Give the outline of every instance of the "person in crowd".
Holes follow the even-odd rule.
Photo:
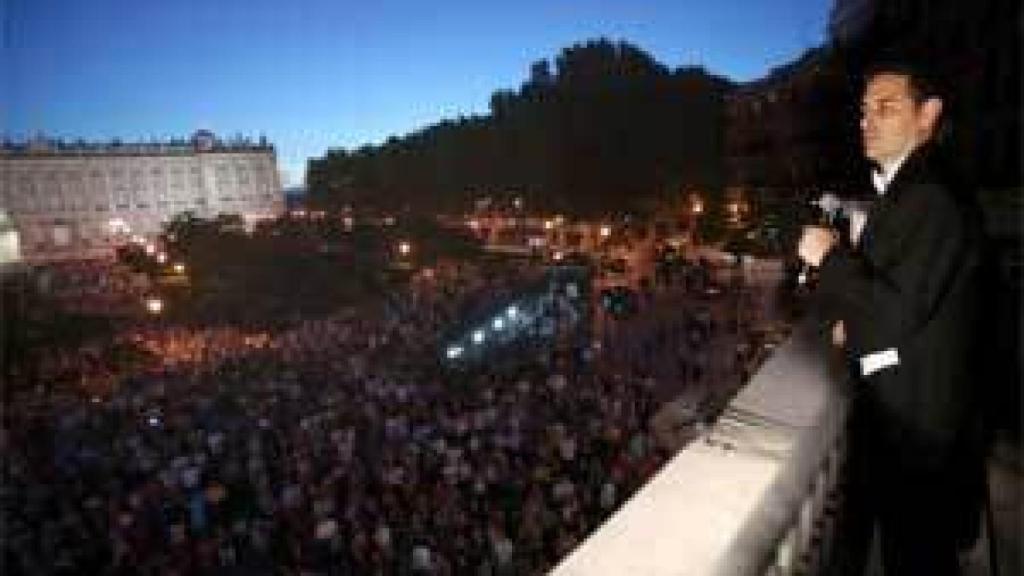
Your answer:
[[[646,376],[605,377],[572,355],[555,364],[539,361],[486,365],[455,377],[429,358],[438,348],[439,329],[470,308],[485,305],[484,294],[513,294],[521,271],[498,277],[462,268],[456,278],[438,274],[433,288],[418,296],[398,295],[390,306],[303,320],[286,331],[253,333],[236,328],[147,328],[129,330],[119,342],[149,351],[138,363],[108,368],[113,382],[104,394],[81,394],[82,357],[102,358],[102,345],[57,361],[52,374],[65,374],[45,403],[30,393],[14,397],[0,444],[5,463],[2,547],[6,566],[29,573],[69,573],[87,566],[90,573],[263,574],[287,572],[456,574],[488,568],[498,574],[543,573],[651,476],[663,455],[655,450],[647,428],[656,404]]]

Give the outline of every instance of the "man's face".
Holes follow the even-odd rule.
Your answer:
[[[865,156],[884,166],[890,165],[929,137],[937,117],[937,110],[932,110],[933,105],[924,103],[918,104],[913,99],[909,81],[906,76],[890,73],[882,73],[871,78],[866,87],[862,102],[861,130]]]

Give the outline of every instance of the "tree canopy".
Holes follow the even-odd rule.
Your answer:
[[[379,210],[461,210],[478,196],[520,196],[530,207],[580,214],[634,210],[659,197],[688,188],[715,191],[723,184],[724,95],[731,84],[696,67],[670,70],[630,43],[599,39],[567,47],[552,61],[540,60],[530,67],[529,76],[518,89],[500,89],[491,94],[489,114],[443,121],[378,146],[365,146],[355,150],[335,149],[309,163],[306,173],[311,205],[333,210],[343,206]]]

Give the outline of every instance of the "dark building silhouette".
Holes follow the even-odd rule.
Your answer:
[[[827,48],[817,48],[809,51],[792,64],[775,69],[765,78],[740,86],[726,97],[726,162],[729,185],[762,194],[768,194],[841,187],[853,177],[842,169],[850,163],[842,158],[850,153],[842,147],[856,120],[844,111],[844,101],[849,98],[847,85],[833,53]]]
[[[865,32],[871,22],[876,10],[876,2],[872,0],[836,0],[829,15],[828,30],[828,37],[834,40],[849,41],[855,39]]]

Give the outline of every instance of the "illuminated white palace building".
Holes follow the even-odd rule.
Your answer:
[[[262,138],[257,144],[240,138],[229,142],[220,141],[210,131],[200,130],[189,140],[152,143],[61,143],[39,139],[20,144],[5,143],[0,149],[0,222],[6,223],[0,261],[22,260],[29,263],[57,260],[107,257],[130,235],[155,238],[164,223],[177,214],[188,211],[205,218],[223,214],[238,214],[249,225],[259,220],[276,217],[285,210],[274,148]]]

